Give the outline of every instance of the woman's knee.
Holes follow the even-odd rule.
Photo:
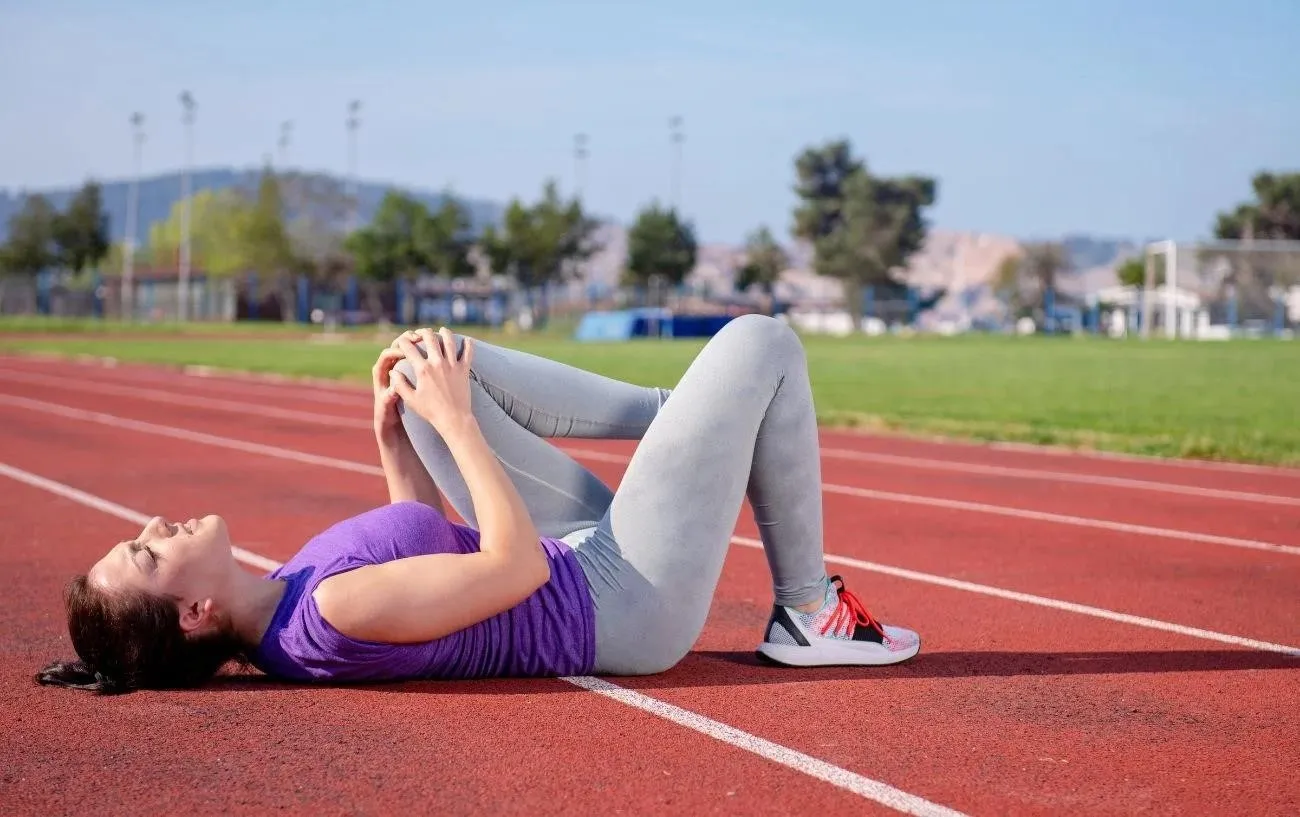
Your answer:
[[[798,336],[787,323],[777,318],[759,314],[747,314],[735,318],[726,325],[732,332],[756,343],[764,345],[799,344]]]
[[[756,314],[749,314],[732,319],[719,333],[717,337],[729,346],[736,346],[738,354],[747,355],[770,364],[774,361],[782,361],[787,365],[800,362],[804,359],[804,349],[797,333],[783,321],[772,317]]]

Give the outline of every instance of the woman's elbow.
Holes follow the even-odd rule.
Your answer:
[[[540,542],[535,541],[532,546],[518,550],[500,562],[500,572],[497,580],[505,582],[502,586],[512,588],[512,594],[522,602],[551,580],[551,564]]]
[[[551,578],[551,563],[540,543],[536,549],[536,556],[533,560],[531,575],[531,580],[532,587],[529,593],[534,592],[547,584]]]

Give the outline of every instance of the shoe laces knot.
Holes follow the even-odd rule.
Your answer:
[[[854,626],[872,627],[884,638],[885,633],[882,627],[857,596],[850,591],[846,590],[841,576],[835,575],[830,580],[837,592],[838,602],[833,612],[821,626],[820,631],[823,636],[831,632],[851,638]]]

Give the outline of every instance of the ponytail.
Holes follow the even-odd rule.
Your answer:
[[[162,689],[198,687],[212,678],[228,661],[247,662],[246,647],[230,629],[197,636],[186,634],[180,627],[179,611],[173,599],[138,591],[106,591],[92,586],[84,574],[70,581],[64,593],[70,639],[79,659],[51,663],[34,676],[37,683],[85,690],[103,694],[117,694],[140,688]]]
[[[43,669],[36,676],[37,682],[44,685],[62,686],[96,692],[102,694],[116,694],[127,691],[124,687],[98,672],[93,671],[81,660],[63,662],[54,662]]]

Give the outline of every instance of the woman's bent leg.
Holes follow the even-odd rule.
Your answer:
[[[471,394],[471,406],[485,437],[512,479],[542,535],[559,538],[597,525],[614,496],[601,480],[543,437],[639,438],[650,425],[668,394],[667,390],[635,386],[521,352],[476,341]],[[472,500],[456,465],[441,436],[421,417],[400,407],[403,423],[418,456],[454,509],[472,525],[476,524]],[[413,376],[408,363],[397,366],[408,378]]]
[[[685,655],[702,629],[743,499],[748,493],[762,537],[778,604],[796,606],[818,601],[828,592],[823,557],[820,458],[816,421],[803,350],[797,336],[781,322],[760,316],[746,316],[730,322],[705,346],[645,435],[608,510],[592,537],[575,548],[593,587],[597,611],[597,667],[600,672],[635,674],[662,671]]]
[[[770,566],[776,602],[759,653],[777,662],[803,666],[893,664],[919,652],[919,636],[905,629],[880,625],[842,584],[826,581],[824,567],[819,443],[804,353],[796,335],[777,320],[749,315],[731,322],[705,347],[646,434],[608,511],[596,531],[576,548],[597,604],[597,672],[637,675],[665,670],[683,657],[698,638],[711,603],[742,497],[748,493]]]

